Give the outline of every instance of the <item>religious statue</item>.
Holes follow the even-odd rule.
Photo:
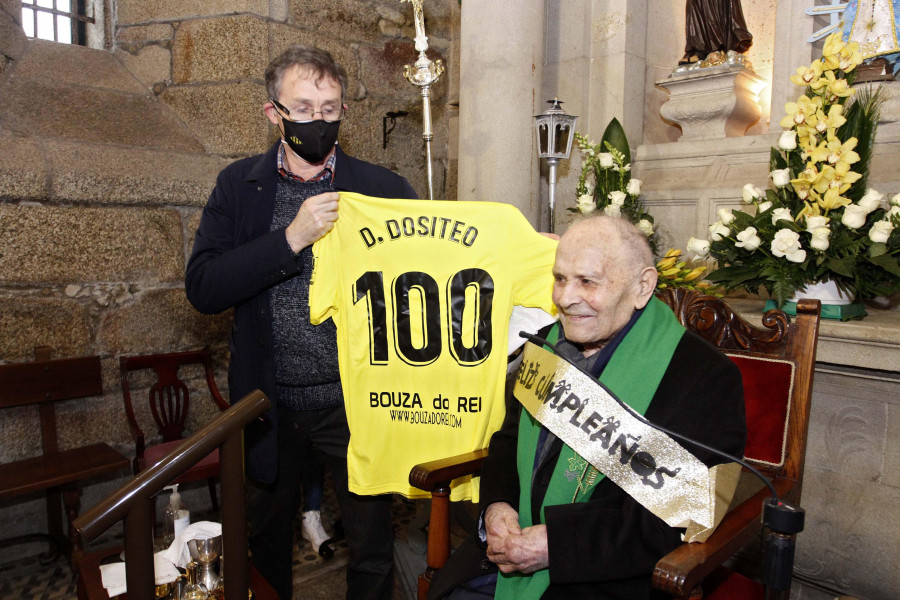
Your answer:
[[[865,62],[861,67],[860,72],[869,71],[880,71],[883,77],[879,77],[873,72],[865,76],[858,74],[856,80],[891,80],[900,70],[900,0],[851,0],[847,5],[843,17],[843,40],[848,41],[856,41],[859,45],[860,52]]]
[[[743,14],[740,0],[686,0],[686,21],[685,26],[686,40],[684,57],[679,61],[679,65],[689,65],[702,61],[712,65],[725,63],[728,50],[744,54],[752,44],[752,35],[747,29]]]

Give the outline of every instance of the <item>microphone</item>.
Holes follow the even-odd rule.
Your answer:
[[[635,412],[615,395],[609,394],[622,408],[635,416],[637,420],[672,437],[731,461],[738,463],[762,481],[769,489],[771,496],[763,501],[762,524],[770,531],[770,535],[766,536],[764,551],[763,584],[777,590],[786,591],[790,590],[795,543],[794,535],[804,530],[805,511],[800,507],[780,500],[773,483],[744,459],[732,455],[694,439],[651,422],[641,415]],[[545,339],[521,330],[518,335],[540,346],[557,347]],[[556,354],[593,380],[593,375],[561,354]]]

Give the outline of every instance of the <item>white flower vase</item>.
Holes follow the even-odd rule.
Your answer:
[[[801,299],[814,299],[821,301],[821,318],[826,319],[832,319],[844,321],[855,319],[861,319],[867,315],[862,302],[856,301],[838,288],[837,284],[831,280],[808,285],[796,291],[793,297],[788,300],[782,308],[787,314],[796,315],[796,303]],[[766,303],[765,310],[778,307],[772,299]]]
[[[820,300],[822,304],[837,305],[849,305],[853,303],[853,299],[840,290],[834,281],[829,280],[827,281],[810,284],[796,291],[794,295],[789,301],[797,303],[801,298]]]

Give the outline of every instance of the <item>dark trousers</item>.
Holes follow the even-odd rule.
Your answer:
[[[278,407],[278,476],[273,485],[251,483],[249,497],[250,534],[249,543],[254,565],[273,586],[283,600],[292,598],[293,523],[302,499],[303,463],[315,447],[324,453],[333,477],[343,525],[351,555],[347,573],[347,599],[390,599],[393,589],[393,533],[391,519],[392,496],[360,496],[349,492],[347,476],[347,449],[349,434],[344,407],[304,411],[294,411]]]

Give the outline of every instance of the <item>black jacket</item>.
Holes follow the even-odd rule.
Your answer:
[[[186,271],[185,287],[188,300],[199,312],[213,314],[234,307],[234,322],[230,340],[229,388],[231,401],[235,402],[255,389],[262,389],[274,402],[263,420],[247,427],[245,439],[247,471],[251,478],[267,483],[274,481],[277,472],[276,421],[273,392],[274,368],[272,353],[272,316],[267,292],[271,287],[299,273],[300,267],[286,240],[284,229],[270,231],[278,179],[277,158],[279,142],[264,154],[236,161],[221,171],[203,213]],[[336,191],[349,191],[375,197],[394,198],[416,198],[415,192],[406,179],[387,169],[348,156],[337,146],[334,184]]]
[[[589,502],[546,507],[550,585],[543,598],[632,600],[652,597],[650,578],[656,561],[680,544],[681,529],[672,528],[638,503],[606,477],[596,486]],[[735,364],[705,340],[689,331],[682,337],[645,416],[650,421],[737,456],[742,456],[746,439],[746,430],[741,375]],[[505,424],[491,439],[489,454],[483,465],[480,491],[482,507],[501,500],[517,508],[519,501],[519,484],[516,466],[516,446],[521,405],[517,402],[509,408]],[[484,553],[471,538],[455,554],[433,582],[429,597],[438,598],[455,586],[487,572],[483,567]],[[541,503],[562,445],[557,438],[550,457],[538,469],[532,491],[533,514],[539,519]],[[708,466],[728,462],[714,454],[683,445]],[[549,327],[538,334],[545,338]]]

